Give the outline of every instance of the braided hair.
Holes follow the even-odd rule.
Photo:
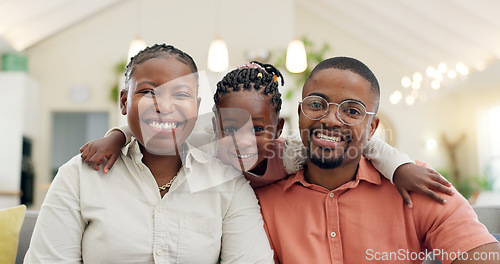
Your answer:
[[[246,90],[249,91],[258,91],[262,94],[272,96],[270,102],[275,108],[276,113],[280,112],[282,102],[281,95],[278,89],[278,76],[281,80],[281,85],[284,86],[284,79],[280,71],[270,64],[264,64],[256,61],[252,61],[226,74],[217,84],[217,89],[214,95],[214,102],[216,106],[219,103],[223,95],[232,92],[237,92]]]
[[[134,72],[136,66],[150,59],[157,58],[167,58],[172,56],[182,63],[183,63],[190,67],[192,73],[194,73],[196,78],[198,78],[198,70],[196,64],[190,55],[178,49],[171,45],[161,44],[156,44],[146,48],[141,51],[136,55],[131,58],[130,61],[126,67],[125,78],[125,90],[128,90],[129,86],[129,82]]]

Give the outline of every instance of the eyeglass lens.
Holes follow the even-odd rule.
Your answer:
[[[349,125],[352,124],[357,124],[363,120],[366,114],[366,110],[362,104],[358,102],[350,100],[346,100],[339,104],[333,103],[329,103],[331,104],[338,105],[337,112],[337,117],[344,123]],[[304,115],[310,119],[314,120],[318,120],[326,116],[328,112],[329,108],[329,104],[324,98],[316,96],[310,96],[305,98],[302,102],[302,111]]]

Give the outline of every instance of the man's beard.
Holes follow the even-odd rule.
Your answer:
[[[317,166],[322,169],[333,169],[339,166],[343,163],[344,157],[346,153],[345,149],[343,153],[340,157],[328,157],[331,155],[326,155],[325,150],[326,149],[321,148],[317,148],[314,152],[311,150],[311,146],[307,149],[309,159],[310,159],[311,163]]]

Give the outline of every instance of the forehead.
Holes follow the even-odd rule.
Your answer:
[[[132,78],[138,81],[140,79],[150,79],[163,82],[157,83],[160,85],[173,80],[179,80],[193,82],[197,82],[196,74],[192,72],[190,67],[184,63],[171,56],[167,57],[153,58],[143,62],[140,64],[135,66],[135,69]]]
[[[375,104],[376,98],[373,92],[369,81],[357,74],[351,71],[332,68],[324,69],[317,72],[305,82],[302,94],[302,98],[311,95],[320,95],[330,102],[336,102],[338,103],[344,100],[351,99],[361,100],[367,106]]]
[[[252,119],[256,119],[257,118],[263,122],[269,123],[273,122],[276,116],[275,107],[270,103],[271,95],[266,95],[262,94],[258,91],[240,91],[236,92],[230,92],[222,96],[217,106],[218,109],[241,109],[250,114]],[[225,110],[221,113],[226,113],[220,117],[222,118],[237,115],[238,111],[233,111],[235,112]]]

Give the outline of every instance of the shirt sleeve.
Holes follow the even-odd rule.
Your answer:
[[[271,249],[264,229],[263,222],[258,203],[254,193],[247,180],[242,177],[238,177],[232,200],[226,213],[223,220],[221,259],[221,263],[274,263],[273,258],[273,253]]]
[[[449,264],[462,254],[478,247],[489,243],[493,243],[497,241],[488,231],[486,227],[479,221],[473,209],[465,198],[459,194],[455,189],[455,194],[446,198],[447,203],[444,205],[431,201],[424,195],[416,193],[411,195],[414,202],[413,213],[415,219],[416,229],[426,248],[431,248],[443,264]]]
[[[51,185],[41,208],[33,233],[30,246],[25,258],[24,263],[82,263],[82,251],[81,246],[83,233],[86,225],[81,215],[79,199],[79,191],[78,170],[74,159],[62,166],[59,170]]]
[[[416,163],[410,159],[408,155],[391,146],[382,140],[376,137],[372,137],[368,142],[366,146],[363,151],[363,155],[370,160],[373,165],[382,175],[388,179],[394,184],[393,179],[394,173],[396,169],[400,166],[404,164],[411,163]]]
[[[131,142],[132,133],[129,128],[128,125],[122,125],[124,126],[114,127],[112,128],[106,132],[105,136],[107,136],[112,132],[116,131],[120,131],[125,137],[125,142],[123,146],[124,146]]]

